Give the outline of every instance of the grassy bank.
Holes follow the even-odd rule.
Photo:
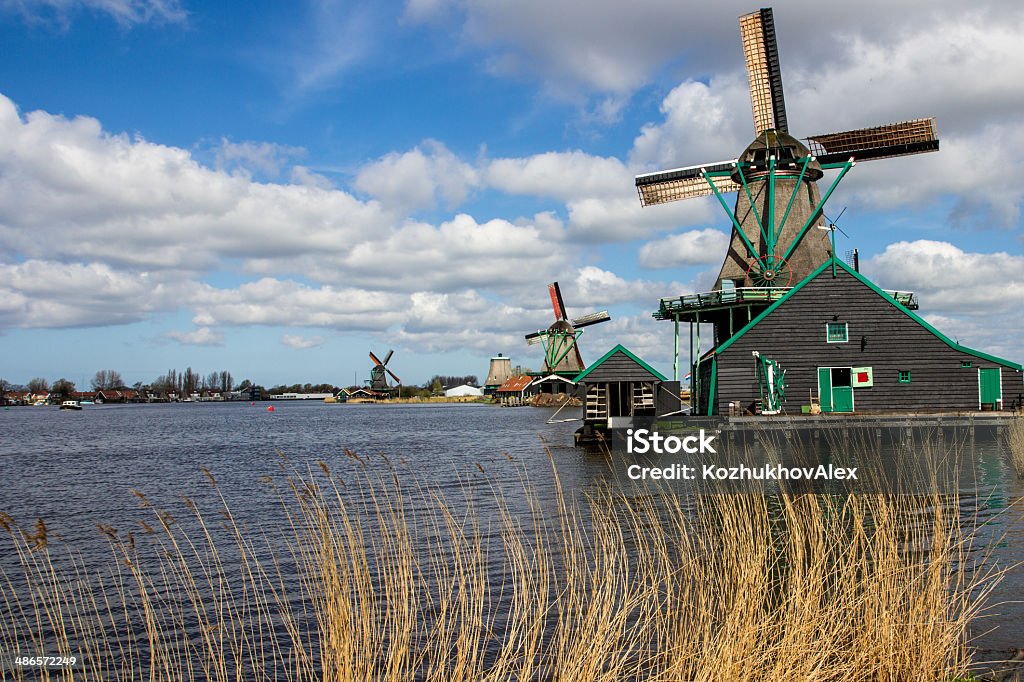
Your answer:
[[[580,502],[563,493],[543,502],[525,479],[515,495],[490,493],[485,480],[450,498],[352,454],[343,470],[288,471],[259,485],[276,486],[281,506],[262,521],[283,533],[253,529],[234,519],[228,499],[206,511],[186,497],[180,509],[158,509],[140,492],[140,524],[133,529],[98,528],[111,553],[103,570],[87,570],[41,521],[20,526],[9,516],[0,517],[17,568],[0,576],[0,650],[83,656],[85,665],[72,673],[49,672],[44,679],[119,680],[538,680],[954,680],[968,674],[967,628],[987,590],[973,566],[969,534],[961,526],[956,497],[860,495],[838,497],[752,494],[628,495],[607,490]],[[37,679],[35,671],[14,678]]]

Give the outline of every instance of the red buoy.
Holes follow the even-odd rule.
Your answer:
[[[273,412],[274,410],[274,406],[270,405],[272,406],[268,406],[267,411],[269,412]]]

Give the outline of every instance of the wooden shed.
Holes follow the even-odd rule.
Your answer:
[[[597,438],[600,432],[608,428],[617,426],[617,422],[625,423],[635,417],[654,417],[680,413],[679,381],[671,381],[621,344],[616,346],[574,378],[579,387],[579,392],[583,400],[583,415],[584,425],[577,434],[577,443]]]

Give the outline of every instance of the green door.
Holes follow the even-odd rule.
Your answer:
[[[833,411],[832,404],[832,389],[830,368],[818,368],[818,377],[819,401],[822,412],[829,413]]]
[[[979,385],[980,401],[981,405],[990,404],[995,408],[1001,400],[1001,377],[999,368],[979,368]]]
[[[832,393],[833,411],[839,413],[852,413],[854,409],[853,388],[848,386],[833,386]]]
[[[852,413],[854,410],[854,397],[852,385],[852,368],[848,367],[831,367],[832,402],[833,412],[842,413]]]

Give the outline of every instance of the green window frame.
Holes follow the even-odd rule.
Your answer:
[[[973,361],[971,360],[962,360],[960,364],[961,369],[962,368],[973,368]]]
[[[848,323],[844,322],[828,322],[826,325],[826,343],[845,343],[849,341]]]
[[[898,382],[902,384],[907,384],[911,383],[911,370],[898,370]]]

